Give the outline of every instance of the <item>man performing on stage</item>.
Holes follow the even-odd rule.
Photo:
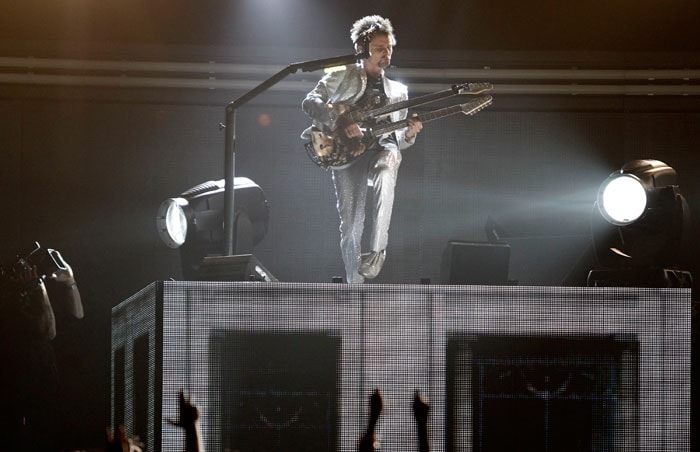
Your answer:
[[[389,66],[396,41],[391,22],[382,16],[373,15],[364,17],[355,22],[351,30],[351,39],[358,53],[365,52],[365,57],[356,64],[325,75],[303,101],[302,108],[313,121],[313,130],[331,130],[334,136],[347,143],[350,163],[340,166],[331,166],[337,201],[337,207],[340,218],[340,245],[348,283],[361,283],[378,275],[385,260],[389,229],[394,199],[394,192],[402,150],[411,146],[422,127],[420,120],[409,118],[408,125],[404,128],[370,141],[360,141],[363,137],[362,125],[350,117],[349,112],[408,100],[408,93],[405,85],[385,77],[384,70]],[[361,254],[361,248],[368,184],[372,187],[374,196],[370,206],[373,210],[369,253]],[[388,114],[384,119],[394,122],[406,119],[408,110],[402,109]],[[302,139],[312,141],[312,127],[302,132]]]

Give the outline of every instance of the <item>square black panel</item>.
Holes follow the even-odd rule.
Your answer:
[[[466,409],[463,404],[471,402],[472,442],[475,451],[530,450],[564,451],[605,450],[615,449],[615,445],[636,437],[636,425],[618,421],[622,418],[636,419],[637,380],[636,375],[636,344],[634,340],[593,337],[555,337],[486,336],[470,340],[453,338],[448,346],[448,401],[452,404],[448,413]],[[467,439],[454,437],[453,432],[459,430],[454,423],[463,421],[448,414],[448,444],[454,445]]]
[[[220,331],[212,333],[211,344],[212,381],[219,382],[212,390],[211,400],[220,402],[211,405],[211,416],[220,420],[222,446],[241,452],[258,451],[335,451],[338,414],[336,386],[340,339],[322,334],[292,333],[248,333]]]

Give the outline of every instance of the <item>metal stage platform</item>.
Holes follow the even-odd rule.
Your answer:
[[[375,387],[381,390],[385,405],[377,429],[382,451],[417,451],[416,429],[412,411],[413,392],[420,391],[430,405],[429,430],[431,450],[523,450],[597,450],[678,451],[690,448],[691,328],[691,289],[575,288],[560,287],[312,284],[296,283],[167,281],[152,283],[112,309],[112,423],[125,425],[127,433],[141,435],[148,450],[182,450],[183,435],[167,421],[178,417],[178,390],[185,389],[200,409],[200,424],[205,450],[276,451],[354,451],[367,423],[369,398]]]

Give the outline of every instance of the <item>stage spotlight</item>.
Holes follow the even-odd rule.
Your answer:
[[[181,253],[183,277],[187,279],[197,279],[199,269],[205,257],[221,256],[224,245],[224,203],[225,179],[213,181],[208,181],[191,188],[176,197],[167,199],[159,206],[156,223],[160,238],[169,248],[179,248]],[[243,177],[235,177],[234,182],[235,212],[234,232],[235,242],[235,254],[239,255],[252,253],[252,248],[264,238],[268,230],[269,212],[266,198],[261,188],[250,179]]]
[[[666,276],[650,281],[643,281],[651,275],[677,271],[680,262],[683,245],[687,242],[690,229],[690,217],[688,205],[677,184],[677,172],[662,161],[648,159],[630,161],[619,170],[614,172],[601,184],[595,204],[591,225],[593,244],[598,262],[602,270],[589,273],[589,285],[595,285],[596,278],[616,278],[622,274],[623,285],[657,286]]]

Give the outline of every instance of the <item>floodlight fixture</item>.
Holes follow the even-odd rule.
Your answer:
[[[591,228],[594,247],[599,267],[603,269],[653,269],[678,268],[684,246],[688,239],[690,228],[690,215],[688,205],[680,190],[676,171],[664,162],[652,159],[631,160],[609,176],[600,186],[592,215]]]
[[[164,244],[171,248],[180,249],[183,269],[183,276],[187,279],[195,279],[204,257],[221,256],[225,241],[224,226],[224,207],[225,179],[208,181],[195,186],[175,197],[164,200],[158,208],[156,220],[159,235]],[[263,239],[267,232],[269,219],[269,209],[264,192],[255,182],[245,177],[235,177],[234,182],[235,210],[234,231],[234,254],[248,254],[252,252],[252,248]]]
[[[179,197],[174,198],[170,198],[163,202],[159,207],[157,215],[157,226],[159,235],[162,241],[169,247],[174,249],[178,248],[184,244],[187,236],[188,222],[185,210],[189,208],[189,203],[186,199]]]

